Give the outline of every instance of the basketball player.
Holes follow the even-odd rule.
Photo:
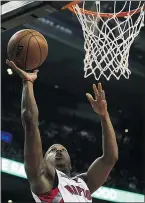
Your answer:
[[[99,188],[106,180],[110,172],[118,158],[118,149],[117,145],[114,131],[109,116],[107,109],[107,104],[105,98],[105,94],[100,83],[99,83],[97,88],[94,84],[93,88],[95,95],[95,100],[90,94],[86,94],[95,113],[99,115],[101,120],[103,136],[103,152],[102,156],[96,159],[89,168],[88,171],[73,178],[71,178],[71,164],[70,157],[65,147],[59,144],[55,144],[49,148],[44,157],[43,157],[41,140],[39,131],[38,126],[38,110],[36,102],[34,96],[33,88],[34,82],[37,78],[37,71],[30,73],[25,72],[17,67],[13,62],[7,60],[6,63],[14,70],[15,70],[22,79],[23,83],[22,98],[21,109],[21,113],[22,123],[24,128],[25,134],[24,157],[24,161],[25,169],[30,185],[33,196],[36,202],[54,202],[58,203],[69,202],[92,202],[91,194]]]

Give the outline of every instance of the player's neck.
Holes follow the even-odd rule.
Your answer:
[[[58,170],[62,172],[69,177],[71,176],[70,172],[71,171],[67,169],[62,167],[57,167]]]

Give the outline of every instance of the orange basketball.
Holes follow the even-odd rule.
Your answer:
[[[11,37],[8,43],[7,50],[9,60],[11,60],[19,67],[25,70],[32,70],[38,68],[45,60],[48,54],[48,45],[46,40],[43,35],[36,31],[31,29],[25,29],[17,32]]]

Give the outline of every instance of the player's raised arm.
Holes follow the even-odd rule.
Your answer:
[[[93,99],[92,95],[88,94],[89,93],[86,94],[89,100],[94,111],[99,115],[101,119],[102,128],[103,140],[102,138],[103,144],[103,155],[94,161],[88,170],[87,175],[87,183],[89,188],[91,192],[93,192],[102,185],[106,180],[111,170],[115,164],[118,158],[118,149],[114,130],[107,109],[107,104],[104,91],[102,89],[101,83],[99,83],[98,88],[94,84],[93,87],[95,95],[95,99]]]
[[[30,179],[34,177],[35,178],[40,172],[43,173],[45,169],[45,167],[43,161],[42,147],[39,129],[38,128],[38,110],[37,105],[35,101],[33,90],[33,82],[26,80],[27,81],[23,81],[22,99],[21,104],[21,117],[23,126],[25,133],[25,140],[24,155],[24,159],[25,169],[27,173],[28,178]],[[35,76],[36,78],[36,73]]]
[[[49,182],[50,184],[50,190],[51,188],[51,179],[53,183],[54,174],[55,176],[55,171],[53,167],[48,162],[47,167],[45,161],[44,163],[43,155],[41,139],[39,130],[38,125],[38,110],[36,102],[34,96],[33,88],[33,84],[37,77],[37,70],[32,73],[27,73],[20,69],[11,61],[7,60],[7,64],[16,71],[23,81],[22,99],[21,108],[21,114],[22,122],[25,133],[24,155],[24,160],[25,170],[32,189],[35,192],[41,193],[45,192],[49,190]]]

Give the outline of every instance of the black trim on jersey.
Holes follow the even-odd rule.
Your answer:
[[[59,184],[58,177],[56,170],[55,171],[55,176],[52,190],[58,187],[58,182]]]

